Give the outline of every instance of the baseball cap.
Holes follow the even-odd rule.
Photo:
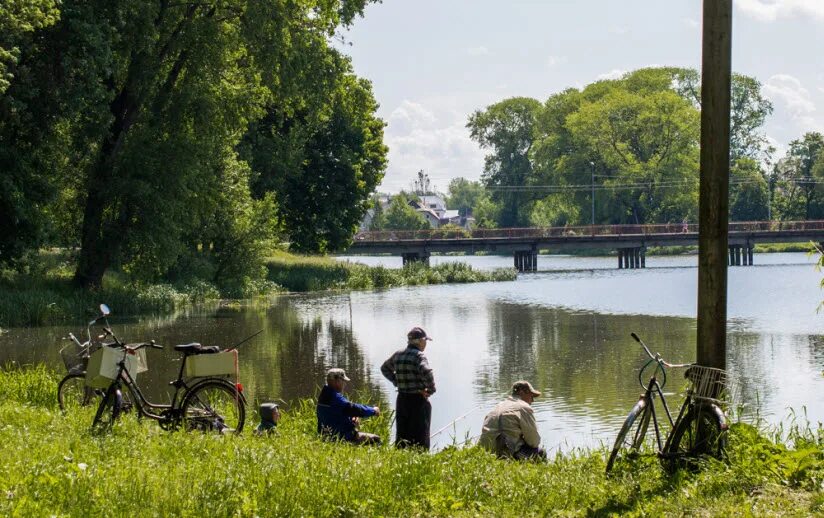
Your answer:
[[[541,392],[535,390],[531,384],[527,381],[523,380],[520,380],[515,382],[512,386],[512,394],[514,395],[523,390],[529,391],[532,395],[536,397],[541,395]]]
[[[341,379],[345,381],[352,381],[346,375],[344,369],[338,368],[333,368],[328,370],[326,376],[327,380],[332,379]]]
[[[432,338],[428,336],[426,332],[420,327],[413,327],[407,334],[408,339],[420,339],[422,338],[428,341],[432,341]]]

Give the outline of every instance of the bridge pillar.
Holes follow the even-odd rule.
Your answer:
[[[429,266],[429,262],[430,256],[429,252],[410,252],[406,253],[402,253],[402,263],[405,267],[408,264],[416,262],[421,262],[428,266]]]
[[[734,247],[729,245],[728,250],[728,266],[732,266],[735,264],[734,251]]]
[[[618,248],[618,265],[619,269],[630,269],[645,268],[645,255],[646,247],[634,247],[630,248]]]
[[[748,263],[751,267],[754,263],[753,262],[753,258],[754,246],[750,244],[747,248]]]
[[[532,250],[528,251],[514,251],[514,266],[518,272],[532,272],[537,271],[537,251]]]
[[[735,261],[735,265],[737,266],[741,266],[741,248],[740,246],[736,246],[734,247]]]

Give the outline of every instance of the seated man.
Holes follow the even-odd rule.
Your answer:
[[[361,417],[365,418],[381,414],[379,407],[373,407],[352,403],[342,395],[346,382],[350,381],[342,368],[332,368],[327,373],[327,383],[322,389],[318,399],[317,411],[318,431],[323,437],[343,440],[357,444],[381,444],[380,436],[357,431],[357,426]]]
[[[546,459],[546,452],[539,447],[540,439],[531,403],[541,393],[534,389],[528,381],[516,381],[512,387],[512,395],[497,405],[484,419],[479,445],[493,452],[500,457],[522,460],[533,459]]]

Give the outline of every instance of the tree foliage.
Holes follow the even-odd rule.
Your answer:
[[[525,200],[530,199],[524,193],[512,188],[526,185],[532,174],[532,163],[530,159],[530,151],[532,147],[537,116],[541,105],[537,100],[523,97],[516,97],[499,102],[472,114],[467,125],[471,137],[484,149],[489,149],[490,153],[486,156],[483,177],[484,184],[491,192],[492,199],[501,204],[499,223],[503,226],[522,226],[527,223],[528,215],[522,208]]]
[[[824,218],[824,167],[819,165],[824,157],[824,135],[817,132],[809,132],[800,138],[791,142],[787,151],[786,156],[777,163],[778,188],[784,199],[782,212],[784,219],[817,219]]]
[[[423,230],[431,228],[429,224],[420,213],[417,212],[410,204],[409,198],[403,193],[393,197],[386,212],[386,221],[385,230]]]
[[[554,225],[645,223],[679,222],[697,219],[700,118],[700,76],[695,70],[665,67],[639,69],[616,79],[598,81],[580,89],[571,88],[552,95],[540,106],[534,100],[521,98],[508,99],[473,114],[468,122],[472,137],[487,151],[483,182],[499,210],[497,223],[503,226],[520,225]],[[740,74],[732,75],[732,166],[742,183],[730,193],[738,217],[760,215],[766,211],[766,173],[758,163],[773,153],[761,128],[773,105],[762,95],[759,81]]]
[[[373,115],[377,108],[368,83],[353,76],[348,60],[332,48],[329,40],[361,14],[369,0],[226,0],[218,2],[171,2],[167,0],[65,0],[61,2],[13,0],[9,11],[0,10],[0,28],[14,28],[0,36],[0,74],[9,84],[0,94],[0,167],[5,171],[0,194],[0,214],[13,229],[0,240],[0,261],[10,261],[52,234],[81,246],[76,279],[81,286],[97,287],[108,269],[116,264],[140,277],[170,276],[200,252],[218,277],[237,277],[227,262],[250,262],[239,250],[255,253],[251,242],[272,240],[272,231],[283,228],[302,250],[327,250],[346,245],[384,169],[386,150],[382,143],[382,122]],[[286,165],[275,169],[270,163],[282,159]]]

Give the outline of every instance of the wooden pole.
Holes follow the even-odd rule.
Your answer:
[[[703,0],[703,13],[701,143],[700,155],[699,248],[697,326],[697,362],[702,365],[724,369],[726,365],[727,267],[728,241],[728,207],[730,140],[731,41],[732,25],[732,0]]]

